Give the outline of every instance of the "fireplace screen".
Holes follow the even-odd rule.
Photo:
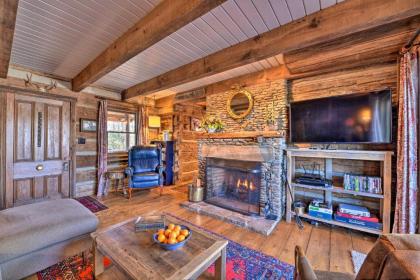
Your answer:
[[[260,215],[260,206],[261,166],[260,162],[221,159],[217,158],[207,158],[206,167],[206,202],[247,215]]]

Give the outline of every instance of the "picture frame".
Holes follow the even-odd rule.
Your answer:
[[[193,131],[201,131],[200,124],[201,124],[201,120],[197,118],[191,117],[190,122],[190,130]]]
[[[80,131],[83,132],[96,132],[97,130],[97,120],[91,119],[85,119],[81,118],[80,121]]]

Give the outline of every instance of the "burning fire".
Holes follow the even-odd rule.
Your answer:
[[[248,181],[248,179],[246,179],[242,181],[240,180],[242,179],[238,179],[236,184],[237,188],[243,188],[248,189],[252,191],[255,190],[255,187],[252,181]]]

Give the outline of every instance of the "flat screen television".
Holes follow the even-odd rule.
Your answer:
[[[308,101],[294,102],[290,104],[290,134],[291,142],[296,143],[391,143],[392,117],[391,90],[383,90],[383,91],[334,97],[322,98]]]

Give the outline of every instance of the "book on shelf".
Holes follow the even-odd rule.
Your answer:
[[[308,214],[311,216],[324,219],[331,220],[332,220],[333,209],[331,204],[327,203],[322,202],[324,201],[313,200],[308,207]]]
[[[363,227],[370,228],[378,230],[382,230],[382,223],[376,222],[367,221],[359,219],[350,218],[339,215],[336,212],[334,215],[334,219],[339,222],[341,222],[349,224]]]
[[[325,213],[309,210],[308,215],[314,217],[323,219],[328,220],[332,220],[332,216],[334,215],[326,213]]]
[[[343,213],[337,210],[336,215],[346,218],[360,220],[364,221],[371,222],[379,223],[379,219],[374,215],[370,214],[372,215],[370,217],[366,217],[362,216],[354,215]]]
[[[338,211],[342,213],[353,215],[366,217],[370,217],[371,215],[369,209],[365,207],[356,205],[346,204],[342,203],[338,205]]]

